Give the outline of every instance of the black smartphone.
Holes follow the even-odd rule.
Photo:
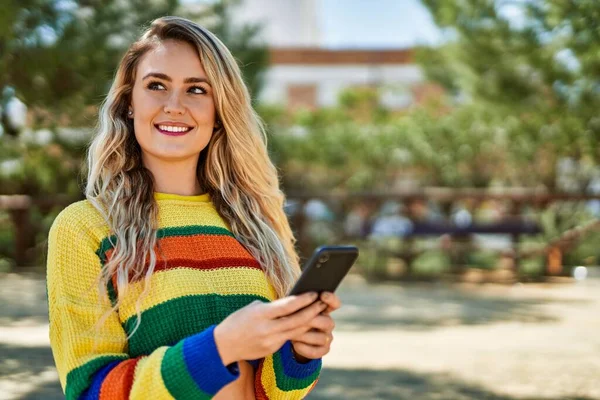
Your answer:
[[[348,272],[358,257],[358,248],[354,246],[321,246],[315,250],[313,254],[306,264],[301,275],[295,285],[288,295],[298,295],[307,292],[314,291],[320,293],[325,291],[334,292]]]

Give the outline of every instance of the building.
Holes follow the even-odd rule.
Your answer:
[[[341,90],[353,87],[381,87],[381,102],[393,110],[402,110],[416,103],[420,103],[430,96],[439,94],[439,89],[424,82],[424,78],[419,66],[415,64],[413,51],[409,49],[333,49],[324,47],[320,32],[317,4],[319,0],[243,0],[240,5],[233,10],[233,23],[261,23],[263,27],[262,38],[268,45],[270,52],[271,65],[265,76],[265,83],[259,98],[264,102],[283,105],[291,109],[302,107],[315,108],[335,105]]]

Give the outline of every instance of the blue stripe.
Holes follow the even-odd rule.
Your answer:
[[[122,361],[113,361],[102,368],[95,373],[92,379],[92,382],[89,388],[84,391],[79,398],[81,400],[98,400],[100,396],[101,387],[106,377],[114,367]]]
[[[321,359],[314,359],[306,363],[300,363],[294,359],[291,341],[287,341],[282,347],[274,356],[275,358],[279,354],[284,374],[289,377],[299,379],[303,379],[312,375],[320,369],[322,361]]]
[[[221,388],[239,378],[239,371],[233,374],[223,363],[217,348],[214,337],[214,325],[199,333],[185,339],[183,345],[183,355],[189,374],[203,392],[214,396]]]

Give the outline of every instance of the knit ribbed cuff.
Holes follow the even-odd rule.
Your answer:
[[[279,351],[279,353],[284,374],[288,377],[299,379],[304,379],[309,377],[320,371],[322,363],[322,359],[313,359],[305,363],[301,363],[295,359],[291,341],[287,341]]]
[[[218,351],[214,336],[214,332],[215,326],[214,325],[202,332],[187,338],[183,342],[183,353],[189,374],[203,392],[212,395],[216,394],[221,388],[239,378],[239,368],[231,367],[229,368],[223,364],[222,360]]]

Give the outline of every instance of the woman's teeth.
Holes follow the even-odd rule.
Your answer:
[[[163,131],[174,132],[186,132],[192,129],[189,127],[172,126],[164,125],[158,125],[158,128]]]

